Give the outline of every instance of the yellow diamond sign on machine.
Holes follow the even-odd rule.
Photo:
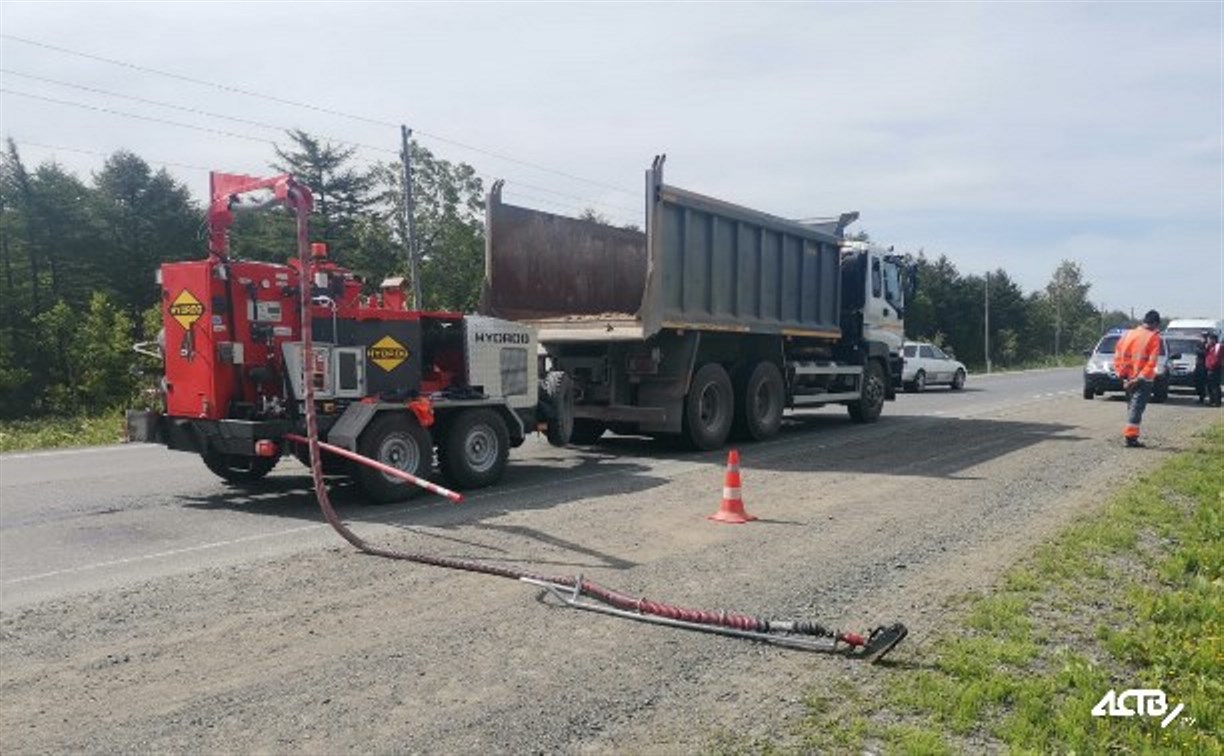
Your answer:
[[[390,336],[385,336],[368,348],[368,356],[371,361],[387,372],[391,372],[406,360],[409,356],[408,350],[402,345]]]
[[[169,314],[186,330],[190,330],[192,326],[204,313],[204,305],[189,291],[185,289],[171,302],[168,310]]]

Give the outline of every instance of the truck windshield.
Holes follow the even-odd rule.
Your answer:
[[[900,311],[904,309],[904,302],[903,289],[901,285],[899,265],[891,262],[886,262],[883,267],[884,277],[884,294],[886,301],[893,305],[896,310]]]

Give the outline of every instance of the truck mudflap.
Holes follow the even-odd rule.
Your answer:
[[[170,417],[159,412],[146,410],[127,410],[125,418],[125,435],[128,442],[159,443],[173,450],[202,453],[210,449],[221,453],[255,457],[255,442],[264,439],[278,440],[292,429],[290,423],[281,421],[216,420]]]

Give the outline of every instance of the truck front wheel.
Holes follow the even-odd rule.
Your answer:
[[[683,426],[685,435],[695,448],[708,451],[721,448],[729,434],[734,416],[734,393],[730,379],[725,369],[719,363],[707,363],[697,370],[693,377],[684,407]]]
[[[481,408],[462,411],[446,428],[439,449],[439,459],[442,471],[457,487],[466,489],[484,487],[496,482],[503,474],[507,463],[509,450],[509,438],[506,424],[501,415],[493,410]]]
[[[848,405],[848,410],[851,418],[856,422],[865,423],[875,422],[881,414],[884,402],[885,392],[885,378],[884,371],[877,360],[869,360],[864,368],[861,399]]]
[[[369,424],[358,439],[358,450],[360,454],[418,477],[427,477],[432,466],[432,443],[429,433],[407,411],[383,411]],[[355,475],[363,492],[377,503],[389,503],[407,499],[422,490],[413,484],[370,467],[359,464]]]
[[[203,461],[209,470],[227,482],[237,484],[248,484],[255,483],[261,480],[271,471],[278,461],[278,457],[256,457],[221,453],[210,449],[202,454]]]

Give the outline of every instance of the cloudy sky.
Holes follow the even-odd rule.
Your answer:
[[[106,154],[121,147],[161,163],[202,196],[209,168],[265,174],[277,128],[291,126],[361,144],[363,161],[394,159],[400,122],[415,128],[422,144],[446,158],[468,162],[485,176],[506,178],[508,200],[566,214],[592,205],[614,220],[642,223],[642,174],[655,153],[667,153],[667,182],[787,217],[807,217],[857,209],[873,238],[902,250],[946,254],[965,274],[1003,267],[1028,290],[1043,286],[1061,259],[1078,261],[1093,284],[1092,299],[1111,308],[1224,318],[1224,2],[1086,3],[536,4],[278,3],[5,3],[0,5],[1,131],[18,141],[29,161],[53,158],[85,177]],[[234,89],[312,105],[310,110]],[[224,85],[215,88],[142,68]]]

